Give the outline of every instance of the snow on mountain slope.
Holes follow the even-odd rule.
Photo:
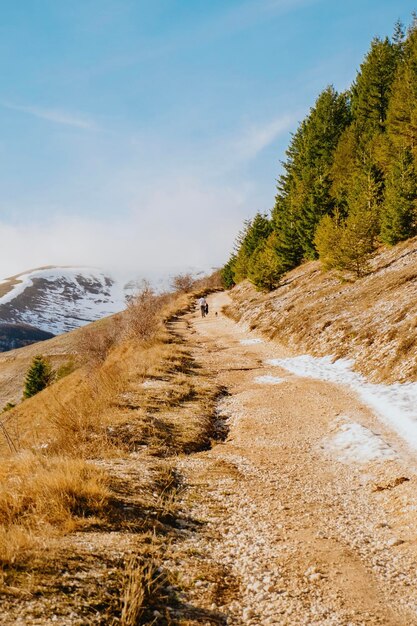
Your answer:
[[[23,323],[54,334],[60,334],[124,309],[125,295],[123,288],[111,278],[96,268],[70,267],[50,267],[35,270],[7,279],[1,283],[0,312],[0,323]]]

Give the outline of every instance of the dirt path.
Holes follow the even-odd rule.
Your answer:
[[[347,388],[291,375],[287,371],[265,364],[267,359],[287,356],[278,344],[266,341],[253,343],[253,335],[222,315],[220,308],[229,301],[225,293],[210,297],[210,315],[204,320],[195,313],[188,315],[188,337],[195,357],[227,392],[219,407],[219,417],[227,420],[229,433],[225,441],[204,452],[182,458],[179,465],[186,485],[182,505],[185,516],[190,514],[195,523],[184,527],[183,538],[173,549],[171,566],[177,568],[181,583],[187,590],[184,600],[211,613],[212,618],[203,622],[268,626],[275,624],[302,625],[417,624],[417,592],[415,574],[417,565],[416,478],[412,457],[393,434],[386,430],[367,407]],[[343,460],[327,445],[334,433],[337,422],[343,415],[378,435],[378,441],[389,454],[376,461],[362,463]],[[262,376],[279,377],[281,381],[266,380],[256,380]],[[189,624],[202,623],[201,619],[190,618]]]

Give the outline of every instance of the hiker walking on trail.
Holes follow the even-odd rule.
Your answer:
[[[206,310],[207,302],[204,296],[202,296],[199,300],[199,304],[201,312],[201,316],[204,317],[206,316]]]

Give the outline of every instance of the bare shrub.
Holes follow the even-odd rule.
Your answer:
[[[399,342],[397,348],[396,354],[399,356],[403,356],[410,352],[413,347],[415,346],[416,341],[416,337],[414,334],[410,333],[402,338]]]
[[[148,282],[144,281],[143,285],[139,292],[133,297],[129,299],[126,312],[124,316],[125,325],[124,332],[126,339],[135,338],[141,341],[146,341],[154,337],[160,325],[160,314],[164,301],[164,296],[158,296],[154,291]]]
[[[54,381],[54,382],[60,380],[65,377],[74,372],[76,368],[76,364],[73,358],[70,358],[59,366],[55,372]]]
[[[121,334],[121,319],[119,315],[106,319],[82,329],[76,342],[76,351],[83,363],[94,366],[103,363],[111,350],[120,338]]]
[[[199,279],[195,280],[193,288],[195,292],[199,293],[204,292],[220,291],[224,288],[222,283],[221,272],[220,270],[217,270],[212,273]]]
[[[176,292],[181,293],[188,293],[192,291],[194,286],[195,280],[191,273],[183,273],[185,274],[180,274],[174,277],[171,282],[171,286]]]

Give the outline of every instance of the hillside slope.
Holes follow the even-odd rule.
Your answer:
[[[141,342],[123,335],[100,366],[80,368],[4,415],[9,438],[0,437],[1,473],[6,487],[0,497],[0,580],[2,584],[0,624],[141,624],[190,626],[208,624],[243,626],[363,624],[417,625],[415,611],[416,530],[415,447],[345,384],[310,379],[290,372],[291,353],[275,341],[263,341],[221,314],[225,304],[233,309],[227,292],[209,296],[209,316],[203,319],[192,296],[171,302],[153,339]],[[50,350],[70,348],[70,340],[86,330],[81,329],[42,344]],[[95,323],[98,341],[106,320]],[[19,356],[36,347],[14,352]]]
[[[4,352],[0,352],[0,409],[8,402],[15,403],[21,401],[25,375],[34,357],[39,354],[46,356],[50,361],[54,369],[71,362],[76,358],[76,345],[81,329],[77,329],[69,333],[65,333],[50,339],[42,340],[41,344],[39,340],[24,347]],[[48,334],[41,331],[36,331],[45,338]],[[105,324],[109,322],[105,320],[97,323]],[[0,334],[3,327],[4,325],[0,325]],[[12,325],[16,328],[20,325]]]
[[[409,241],[379,253],[373,260],[371,271],[367,276],[354,282],[342,281],[335,272],[322,272],[319,262],[306,263],[287,274],[280,287],[271,293],[263,294],[247,282],[240,284],[232,290],[233,305],[228,307],[227,314],[252,329],[256,329],[290,349],[294,355],[308,353],[317,356],[332,355],[336,358],[347,358],[355,360],[355,368],[373,381],[400,382],[417,381],[417,237]]]

